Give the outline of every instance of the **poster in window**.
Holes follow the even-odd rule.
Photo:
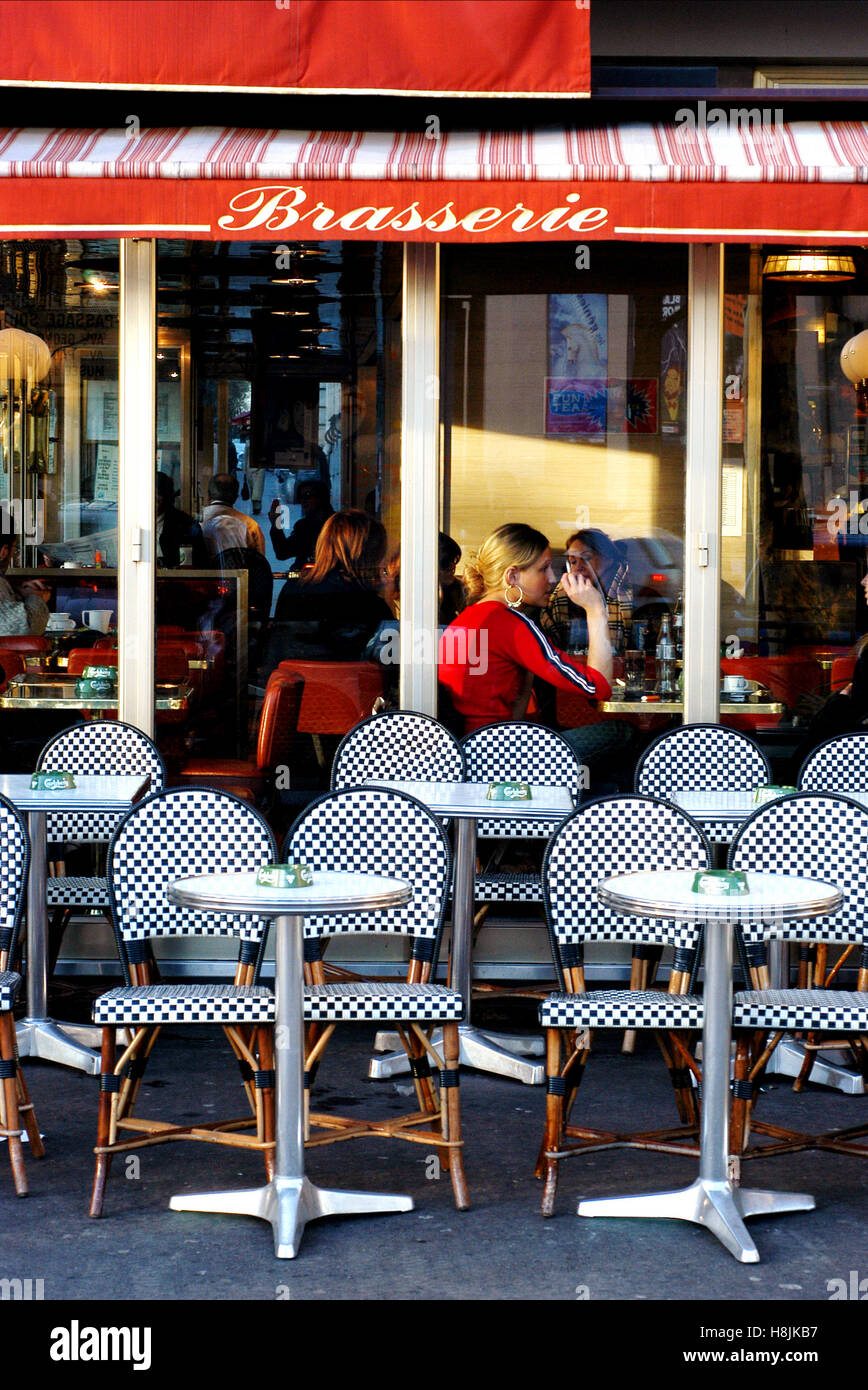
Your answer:
[[[662,402],[661,413],[661,434],[680,436],[684,433],[686,420],[686,379],[687,359],[686,328],[683,321],[672,325],[663,335],[661,342],[661,370],[660,374]]]

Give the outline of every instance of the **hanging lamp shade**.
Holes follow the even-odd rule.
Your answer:
[[[868,330],[864,330],[847,341],[841,351],[840,360],[843,373],[852,383],[856,384],[868,378]]]
[[[833,282],[856,278],[856,266],[853,256],[846,252],[819,250],[804,251],[804,250],[770,254],[767,258],[762,270],[764,278],[786,281],[807,282]]]

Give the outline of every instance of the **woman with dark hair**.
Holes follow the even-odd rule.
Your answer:
[[[587,665],[571,659],[553,645],[532,618],[522,609],[542,610],[554,584],[551,552],[546,537],[529,526],[517,523],[501,526],[486,539],[476,556],[465,563],[464,578],[469,604],[442,633],[439,652],[439,680],[446,689],[466,732],[496,721],[532,717],[537,708],[531,685],[536,675],[557,688],[579,691],[590,699],[609,697],[612,662],[605,603],[600,591],[586,576],[570,573],[562,581],[569,600],[586,612],[589,638]]]
[[[367,644],[382,622],[392,619],[392,612],[380,592],[385,579],[386,533],[381,523],[360,510],[348,509],[332,513],[325,522],[318,536],[313,565],[298,581],[287,581],[277,603],[275,623],[293,625],[300,644],[295,654],[333,660],[356,660],[361,658]]]
[[[586,528],[575,532],[568,539],[565,545],[567,572],[582,574],[596,585],[604,596],[608,612],[610,639],[617,653],[628,644],[632,619],[633,597],[627,562],[615,543],[602,531],[596,528]],[[569,651],[583,650],[588,643],[584,613],[570,600],[562,580],[553,591],[541,619],[541,625],[555,644]]]

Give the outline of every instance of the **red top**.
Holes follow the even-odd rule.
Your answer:
[[[460,613],[442,634],[439,649],[439,681],[449,690],[455,709],[464,719],[466,732],[495,722],[512,719],[513,706],[523,687],[526,674],[529,670],[559,689],[578,690],[590,699],[607,699],[611,692],[609,682],[599,672],[569,657],[552,645],[542,630],[527,616],[494,600],[473,603]],[[531,696],[530,714],[534,706]]]

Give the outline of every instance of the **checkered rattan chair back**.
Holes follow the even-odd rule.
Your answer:
[[[833,737],[823,742],[809,754],[803,763],[798,776],[798,787],[800,791],[855,792],[868,792],[868,733],[851,733]]]
[[[268,918],[201,912],[172,905],[166,894],[167,887],[178,878],[214,873],[250,871],[276,859],[276,847],[270,830],[258,811],[229,793],[203,786],[172,788],[151,796],[128,811],[112,840],[108,852],[108,877],[111,905],[122,962],[145,959],[141,948],[148,938],[171,936],[236,936],[257,949],[264,942]],[[244,959],[256,958],[248,951]]]
[[[400,780],[461,781],[464,776],[464,761],[460,745],[452,733],[431,716],[411,711],[395,711],[367,718],[345,735],[337,750],[333,764],[331,784],[333,790],[359,785],[371,777]]]
[[[285,843],[284,858],[306,862],[314,869],[380,874],[408,880],[413,888],[413,897],[406,906],[381,911],[315,915],[305,921],[305,936],[314,937],[343,933],[387,932],[414,936],[421,947],[416,956],[435,960],[451,876],[451,854],[447,838],[434,816],[415,798],[387,789],[357,787],[330,793],[310,805],[291,828]]]
[[[48,769],[59,769],[83,776],[150,774],[150,793],[162,790],[166,782],[166,772],[162,757],[153,742],[139,728],[117,721],[103,720],[74,725],[54,736],[40,752],[37,767]],[[46,836],[49,843],[108,841],[123,817],[120,813],[62,813],[46,815]]]
[[[601,881],[614,875],[658,869],[707,869],[711,864],[709,844],[698,825],[680,809],[654,798],[635,795],[618,795],[596,799],[581,807],[556,830],[546,852],[542,873],[545,909],[556,962],[567,966],[576,962],[586,941],[623,940],[633,943],[672,944],[689,950],[696,944],[697,925],[621,915],[599,902],[597,890]]]
[[[24,818],[6,798],[0,796],[0,972],[9,970],[14,959],[23,909],[30,858],[30,844]]]
[[[638,794],[667,798],[677,790],[748,790],[771,781],[771,771],[767,757],[749,736],[739,731],[715,724],[688,724],[659,736],[646,750],[638,764],[635,779],[635,789]]]
[[[582,784],[582,766],[575,752],[561,735],[541,725],[523,721],[506,721],[483,727],[466,735],[461,741],[468,781],[511,780],[566,787],[576,803]],[[494,818],[478,820],[476,833],[483,838],[548,838],[561,820],[501,819]]]
[[[742,826],[731,847],[729,861],[731,868],[796,875],[836,885],[845,896],[841,909],[833,916],[788,922],[782,920],[740,924],[746,943],[758,943],[771,936],[792,941],[862,942],[868,935],[866,908],[868,901],[868,809],[842,795],[811,792],[785,796],[758,809]]]

